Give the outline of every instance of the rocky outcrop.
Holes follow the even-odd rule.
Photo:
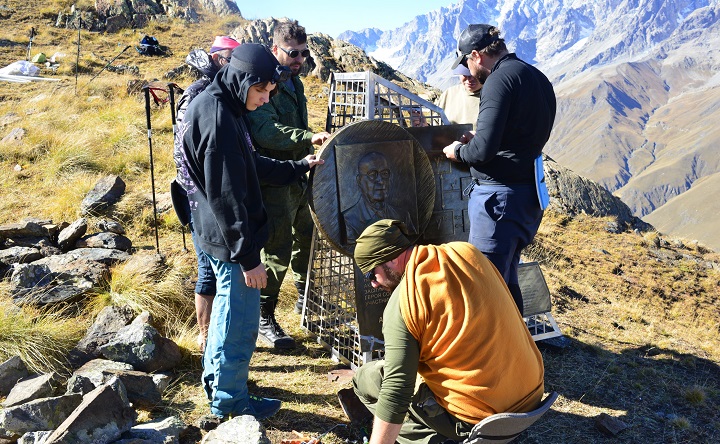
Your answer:
[[[238,7],[236,2],[231,0],[199,0],[199,2],[206,11],[220,15],[229,15],[236,14],[240,15],[240,11]]]
[[[68,381],[65,394],[55,396],[60,389],[58,376],[53,373],[25,377],[30,384],[19,382],[12,391],[24,393],[22,402],[6,404],[0,411],[0,442],[15,442],[25,444],[71,443],[76,444],[104,443],[111,444],[178,444],[182,442],[198,442],[202,439],[198,428],[184,423],[181,418],[174,416],[157,418],[138,424],[138,408],[151,409],[162,401],[162,394],[168,386],[173,375],[162,373],[151,374],[135,370],[130,364],[104,359],[95,359],[75,372]],[[206,436],[204,443],[270,444],[263,427],[253,416],[242,416],[231,419]],[[25,365],[18,356],[0,364],[0,380],[9,368],[24,369]],[[54,386],[38,389],[49,381],[54,381]],[[36,390],[28,390],[29,385],[35,386]],[[147,320],[146,315],[137,318]],[[128,356],[118,357],[127,360]]]
[[[634,216],[628,206],[619,198],[613,195],[606,189],[597,183],[578,175],[572,171],[560,165],[551,158],[545,154],[544,162],[546,182],[550,196],[550,207],[557,211],[572,216],[583,214],[599,217],[605,217],[610,216],[615,218],[618,225],[618,230],[633,229],[644,231],[652,229],[651,225]]]
[[[0,279],[10,279],[9,290],[15,304],[20,306],[25,305],[45,306],[59,304],[71,304],[83,301],[87,294],[108,281],[110,274],[109,267],[130,257],[133,242],[121,233],[126,232],[120,223],[111,219],[101,219],[96,226],[104,231],[87,234],[89,219],[82,217],[71,223],[55,224],[51,221],[29,218],[17,223],[0,225]],[[108,211],[122,198],[126,185],[118,176],[108,176],[99,180],[94,188],[85,196],[80,209],[84,214],[96,214]]]
[[[81,11],[72,6],[67,10],[60,11],[54,26],[59,27],[76,29],[80,28],[94,31],[117,32],[126,28],[141,28],[146,26],[151,20],[160,21],[170,18],[180,18],[196,24],[199,20],[198,12],[194,7],[198,5],[206,11],[218,15],[240,14],[237,4],[231,0],[200,0],[196,3],[185,0],[95,0],[95,9]]]

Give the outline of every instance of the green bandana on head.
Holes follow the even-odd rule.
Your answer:
[[[411,241],[408,239],[406,226],[403,222],[396,220],[384,219],[374,223],[366,228],[357,239],[354,254],[355,261],[362,272],[366,273],[378,266],[397,258],[401,253],[412,245]]]

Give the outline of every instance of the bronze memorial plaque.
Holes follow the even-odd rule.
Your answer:
[[[410,128],[405,129],[424,147],[432,166],[435,185],[435,203],[430,220],[418,243],[425,244],[439,244],[454,241],[467,241],[469,233],[469,218],[467,212],[468,197],[462,193],[469,186],[472,181],[468,165],[448,160],[441,149],[459,139],[463,133],[472,129],[472,125],[462,124]]]
[[[365,228],[377,220],[388,218],[401,220],[406,223],[413,241],[418,240],[428,224],[434,205],[436,187],[431,164],[421,145],[403,129],[396,125],[381,121],[360,121],[342,128],[326,141],[318,156],[326,161],[314,169],[311,179],[310,207],[317,227],[330,244],[345,255],[352,256],[356,239]]]
[[[413,242],[418,241],[428,224],[434,207],[436,187],[432,167],[423,147],[405,130],[394,124],[381,121],[360,121],[344,127],[334,134],[325,142],[319,156],[326,162],[314,168],[310,183],[310,201],[311,211],[318,231],[335,249],[348,256],[352,256],[357,238],[364,229],[375,221],[386,218],[397,219],[405,222]],[[357,267],[353,266],[355,273],[354,286],[358,323],[361,337],[381,338],[382,313],[390,295],[385,291],[373,288]],[[372,349],[372,344],[364,344]]]

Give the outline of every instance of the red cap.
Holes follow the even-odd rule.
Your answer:
[[[241,44],[238,41],[231,37],[227,36],[216,36],[214,41],[210,49],[210,54],[222,50],[233,49]]]

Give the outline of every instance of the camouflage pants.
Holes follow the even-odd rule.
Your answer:
[[[307,184],[298,182],[284,187],[266,186],[262,188],[263,200],[269,219],[269,239],[261,253],[261,260],[265,264],[268,274],[268,285],[261,292],[261,299],[265,301],[277,301],[281,285],[289,267],[291,267],[295,284],[304,288],[308,270],[310,249],[314,225],[311,216],[307,198]]]

